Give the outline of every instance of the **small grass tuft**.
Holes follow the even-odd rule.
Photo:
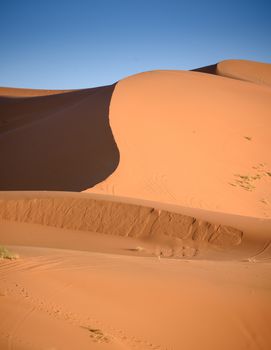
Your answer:
[[[244,136],[244,138],[250,141],[252,140],[252,137],[248,136]]]
[[[12,260],[13,259],[17,259],[18,257],[18,255],[11,252],[5,247],[4,246],[0,246],[0,260],[3,259],[8,259]]]

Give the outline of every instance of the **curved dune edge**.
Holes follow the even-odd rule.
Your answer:
[[[132,76],[118,82],[114,91],[110,106],[110,125],[120,152],[120,162],[116,171],[104,181],[87,190],[87,192],[104,194],[169,203],[185,207],[200,208],[213,211],[263,218],[271,217],[271,180],[270,131],[271,90],[267,87],[212,75],[181,71],[153,71]]]
[[[226,60],[218,63],[216,70],[216,74],[225,77],[242,80],[260,85],[271,87],[271,63],[265,63],[243,60]]]
[[[168,206],[159,207],[159,204],[145,201],[135,204],[132,200],[107,196],[56,192],[32,193],[1,193],[0,208],[0,219],[10,222],[37,224],[51,227],[102,234],[110,236],[135,238],[143,244],[142,254],[149,253],[165,257],[186,258],[201,258],[213,256],[224,259],[231,259],[232,255],[226,256],[233,251],[233,257],[247,259],[257,255],[257,259],[265,259],[269,257],[269,242],[267,234],[271,227],[271,220],[260,221],[256,219],[233,217],[225,215],[220,217],[225,223],[231,222],[244,229],[234,228],[228,224],[218,223],[219,218],[213,213],[204,212],[200,214],[196,212],[201,218],[196,218],[192,216],[193,211],[188,215],[181,214],[182,208],[176,208]],[[211,218],[210,222],[202,218],[203,216]],[[6,234],[7,243],[11,244]],[[212,249],[214,254],[208,254]],[[257,228],[257,234],[253,231]],[[25,241],[29,243],[29,237]],[[63,248],[67,248],[64,243]]]
[[[206,66],[191,70],[192,71],[211,74],[234,79],[241,80],[269,87],[271,87],[271,63],[264,63],[246,60],[241,60],[233,59],[231,60],[225,60],[212,65]]]
[[[77,91],[75,90],[56,90],[36,89],[20,88],[4,87],[0,87],[0,96],[3,97],[30,97],[43,96],[60,94],[68,92]]]

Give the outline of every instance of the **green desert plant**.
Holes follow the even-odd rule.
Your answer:
[[[18,257],[19,256],[9,251],[6,247],[2,246],[0,246],[0,259],[17,259]]]

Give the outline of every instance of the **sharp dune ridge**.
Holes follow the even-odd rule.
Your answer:
[[[271,296],[271,160],[270,156],[271,64],[239,60],[226,60],[213,65],[188,71],[159,71],[145,72],[125,78],[112,85],[82,90],[45,90],[0,88],[0,247],[10,259],[0,259],[0,314],[0,348],[19,350],[53,349],[64,350],[139,350],[220,349],[225,350],[270,349]]]
[[[182,71],[153,71],[134,75],[117,83],[110,106],[110,124],[120,152],[120,161],[116,171],[103,182],[86,191],[93,193],[110,194],[119,196],[163,202],[190,207],[250,216],[270,217],[271,213],[270,173],[271,161],[269,152],[270,144],[270,129],[271,89],[266,86],[216,75]]]

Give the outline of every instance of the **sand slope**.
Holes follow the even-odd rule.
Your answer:
[[[79,191],[87,188],[103,180],[113,172],[118,165],[119,157],[119,152],[114,140],[110,127],[108,117],[110,100],[115,85],[52,95],[22,98],[0,97],[0,163],[4,165],[0,174],[0,190],[58,190]]]
[[[215,70],[217,75],[180,71],[153,71],[129,77],[112,86],[66,92],[56,91],[53,95],[35,96],[33,90],[3,89],[0,100],[1,131],[0,136],[0,162],[5,165],[0,175],[0,190],[89,190],[94,193],[111,194],[124,197],[150,200],[195,208],[260,217],[271,217],[271,163],[269,150],[271,146],[270,127],[271,91],[268,86],[270,65],[252,62],[229,60],[217,64]],[[40,90],[35,94],[39,95],[55,92]],[[250,80],[254,82],[241,81],[236,79]],[[260,79],[263,84],[256,84]]]
[[[265,63],[256,62],[244,60],[226,60],[218,63],[216,73],[219,75],[235,79],[238,79],[266,86],[271,87],[271,64]]]
[[[220,62],[216,64],[211,65],[194,69],[192,71],[211,74],[217,75],[229,78],[241,80],[269,87],[271,87],[271,64],[245,60],[239,60],[234,59],[230,60],[225,60]]]
[[[222,214],[216,214],[215,212],[188,210],[184,208],[166,205],[160,203],[140,200],[135,204],[133,200],[125,198],[87,194],[77,194],[58,192],[2,192],[0,203],[0,227],[1,231],[0,236],[2,244],[29,245],[33,246],[56,247],[70,249],[76,246],[78,250],[84,250],[97,245],[95,241],[101,235],[108,240],[107,247],[114,237],[118,245],[123,237],[123,243],[130,243],[122,253],[129,254],[134,251],[137,255],[157,256],[182,259],[202,259],[256,261],[265,261],[270,259],[271,253],[271,219],[261,220],[254,218]],[[52,231],[40,233],[41,227],[31,229],[31,234],[29,226],[19,226],[12,234],[11,227],[5,225],[10,222],[21,224],[36,224],[57,229],[76,230],[72,237],[67,232]],[[86,237],[93,238],[93,242],[87,243]],[[105,241],[99,246],[104,252]],[[78,236],[78,241],[74,244],[76,235]],[[21,231],[19,236],[16,231]],[[64,241],[67,234],[67,242]]]
[[[110,106],[110,124],[120,152],[120,164],[114,173],[105,181],[95,186],[90,192],[105,193],[121,196],[159,201],[197,208],[201,208],[224,212],[262,217],[271,217],[271,155],[269,151],[271,147],[270,127],[271,93],[270,88],[228,78],[196,72],[172,71],[155,71],[136,75],[120,81],[116,86]]]
[[[0,88],[0,245],[5,245],[20,257],[15,260],[0,260],[0,314],[0,349],[29,350],[43,349],[58,350],[88,349],[99,350],[149,350],[270,349],[271,297],[271,147],[270,126],[271,96],[269,66],[252,62],[226,61],[190,72],[178,71],[154,71],[131,76],[111,86],[73,91],[62,91]]]
[[[270,289],[270,264],[262,263],[259,271],[259,265],[248,263],[236,264],[231,262],[189,261],[181,261],[152,258],[136,258],[126,256],[50,249],[26,248],[13,246],[12,249],[21,254],[21,260],[1,263],[0,307],[1,313],[6,315],[0,322],[1,333],[0,342],[3,349],[36,349],[40,348],[53,349],[136,349],[140,350],[167,349],[198,349],[200,344],[200,349],[269,349],[271,342],[269,327],[271,310]]]

